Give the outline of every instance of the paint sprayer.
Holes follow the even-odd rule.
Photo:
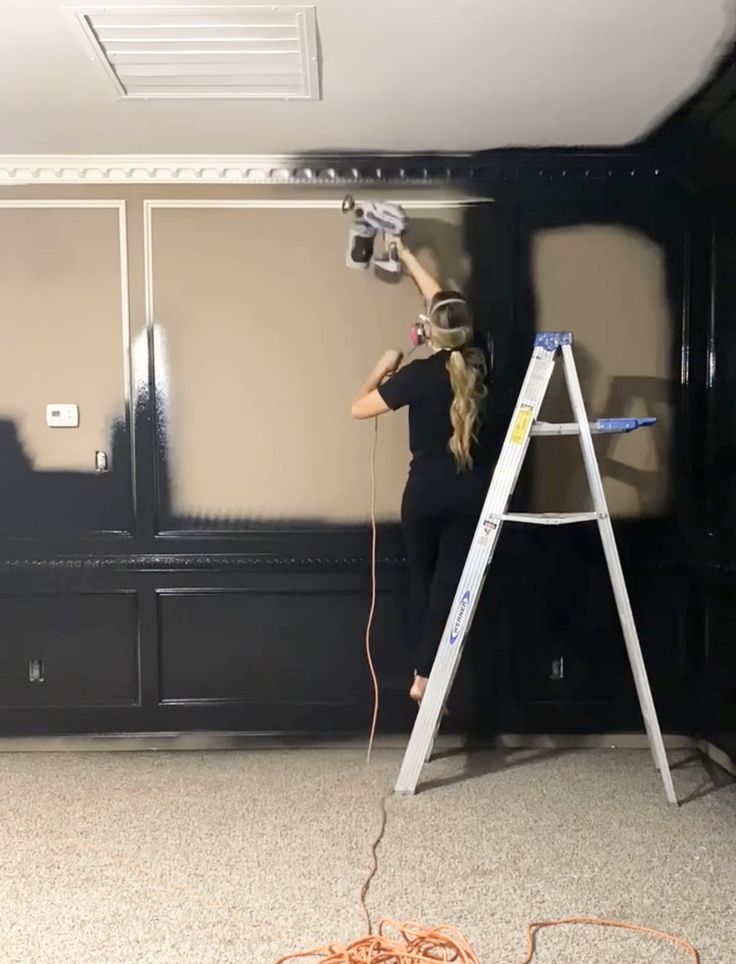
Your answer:
[[[355,217],[349,233],[346,261],[347,267],[366,270],[372,264],[377,270],[392,275],[399,275],[402,269],[397,245],[391,240],[398,238],[406,231],[408,222],[406,214],[400,205],[382,201],[355,202],[351,195],[346,195],[342,203],[342,213],[352,213]],[[382,249],[380,255],[376,255],[375,244],[378,235],[382,240]]]

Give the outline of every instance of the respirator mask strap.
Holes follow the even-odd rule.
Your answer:
[[[466,299],[458,296],[454,296],[441,300],[426,314],[418,314],[419,321],[413,324],[410,328],[410,340],[413,348],[418,347],[429,339],[431,330],[434,326],[431,320],[432,315],[440,308],[452,304],[467,304]],[[464,325],[457,328],[451,329],[442,329],[442,331],[448,333],[457,332],[468,329],[468,325]]]
[[[432,307],[426,319],[426,320],[430,321],[432,315],[440,308],[452,304],[467,304],[467,300],[465,298],[458,296],[453,296],[442,300]]]

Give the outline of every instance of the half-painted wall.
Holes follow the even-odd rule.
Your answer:
[[[395,286],[343,266],[348,221],[337,209],[343,190],[334,188],[26,188],[0,197],[0,236],[6,256],[0,276],[0,326],[9,351],[0,355],[0,449],[4,556],[0,580],[5,606],[0,728],[5,731],[214,728],[322,731],[361,729],[370,699],[362,646],[368,600],[371,426],[349,420],[349,397],[382,350],[403,346],[421,303],[408,279]],[[591,415],[655,414],[656,429],[600,445],[602,466],[655,688],[669,726],[686,726],[686,680],[692,655],[687,599],[672,607],[673,577],[667,567],[687,468],[681,461],[685,394],[679,360],[690,336],[681,325],[687,290],[688,216],[675,186],[570,184],[560,176],[533,185],[448,182],[440,187],[391,187],[388,195],[414,203],[411,241],[444,281],[467,288],[482,334],[493,341],[499,443],[538,329],[572,328]],[[509,531],[489,582],[488,611],[478,622],[475,678],[482,703],[496,687],[497,725],[511,730],[605,730],[639,726],[631,682],[595,534]],[[411,718],[403,693],[410,668],[403,610],[402,546],[396,522],[407,465],[405,414],[382,419],[378,445],[379,601],[374,647],[384,688],[383,727],[401,729]],[[575,440],[537,441],[518,496],[527,509],[576,509],[586,494]],[[79,429],[51,429],[43,423],[49,401],[79,404]],[[545,415],[566,418],[557,383]],[[576,584],[581,602],[571,613],[564,596]],[[109,471],[94,471],[97,451],[109,454]],[[42,682],[31,678],[38,659],[46,671]]]

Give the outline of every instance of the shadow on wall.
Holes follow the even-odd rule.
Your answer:
[[[595,441],[601,472],[604,478],[621,482],[637,492],[642,515],[657,513],[661,499],[662,485],[661,479],[662,467],[667,468],[671,455],[671,447],[664,432],[654,429],[651,435],[655,468],[649,469],[633,466],[615,458],[614,450],[619,438],[614,435],[604,435]],[[601,411],[610,412],[615,417],[641,417],[635,409],[638,403],[643,413],[656,417],[661,421],[661,413],[667,411],[672,403],[673,387],[669,381],[659,378],[628,376],[618,376],[611,380],[607,399]]]
[[[28,536],[38,538],[89,532],[132,532],[131,466],[128,436],[124,423],[117,421],[111,431],[110,470],[103,473],[72,471],[40,471],[34,469],[20,442],[16,426],[11,420],[0,420],[0,533],[6,537]]]
[[[591,417],[652,414],[663,419],[662,429],[644,440],[652,449],[645,462],[630,465],[616,457],[619,436],[601,436],[595,441],[604,482],[618,481],[634,489],[639,506],[632,519],[617,524],[620,552],[631,581],[632,600],[637,605],[644,559],[652,580],[660,565],[682,549],[671,537],[685,455],[672,441],[684,437],[678,379],[683,290],[684,228],[677,212],[603,188],[600,201],[518,202],[496,197],[494,225],[498,244],[488,246],[488,227],[475,209],[467,212],[465,224],[466,247],[472,254],[468,290],[477,321],[492,333],[495,343],[495,394],[505,428],[531,355],[534,337],[539,327],[551,327],[540,311],[533,258],[536,237],[545,230],[595,225],[632,231],[655,243],[662,256],[663,313],[651,323],[661,326],[666,315],[664,370],[666,377],[650,377],[645,370],[637,376],[600,368],[605,359],[585,349],[585,339],[576,341],[575,356],[584,397],[588,402],[605,374],[605,392]],[[478,675],[481,689],[497,676],[514,681],[514,698],[533,700],[612,700],[631,683],[597,531],[592,527],[564,526],[558,528],[506,527],[486,583],[486,604],[503,622],[502,630],[488,622],[488,638],[497,637],[500,648]],[[554,472],[547,474],[531,449],[511,505],[515,511],[540,511],[535,499],[541,489],[557,511],[583,510],[590,500],[577,438],[535,441],[532,445],[554,445]],[[542,417],[567,422],[571,417],[564,379],[551,384]],[[620,330],[609,333],[636,351],[636,333],[624,318]],[[575,328],[569,319],[554,317],[554,327]],[[569,585],[575,585],[578,604],[569,607]],[[671,480],[662,499],[662,478]],[[595,659],[591,659],[591,638],[596,638]],[[610,337],[604,329],[596,345]],[[640,517],[654,518],[653,527]],[[516,600],[535,600],[532,606]]]
[[[590,419],[601,417],[625,418],[649,416],[657,417],[657,425],[647,429],[643,447],[650,451],[646,467],[617,458],[617,452],[626,435],[606,434],[593,437],[600,472],[604,482],[619,482],[631,493],[637,510],[625,514],[646,517],[662,515],[663,494],[667,499],[669,484],[669,469],[672,456],[671,435],[671,419],[674,387],[669,379],[644,376],[607,376],[599,362],[582,342],[574,343],[575,363]],[[536,471],[545,464],[549,470],[544,473],[545,510],[584,511],[591,506],[590,488],[584,470],[578,439],[573,436],[541,441],[539,445],[555,447],[553,462],[539,462]],[[572,417],[566,386],[561,371],[552,379],[541,417],[547,421],[570,421]],[[593,410],[591,403],[595,387],[608,377],[608,385],[604,401]],[[616,516],[616,503],[609,492],[609,504]],[[541,482],[537,479],[537,492]]]
[[[39,539],[104,532],[129,534],[133,531],[131,462],[128,434],[123,423],[116,420],[111,433],[110,470],[102,473],[75,471],[44,471],[35,469],[19,440],[19,434],[13,420],[0,420],[0,535],[6,538],[30,537]],[[338,531],[355,527],[317,519],[252,520],[246,517],[220,517],[176,515],[171,510],[170,474],[165,431],[159,431],[158,516],[161,527],[179,530],[237,531],[252,530],[297,531],[318,527],[324,530]]]
[[[657,317],[648,314],[644,303],[637,309],[643,317],[636,325],[631,317],[622,317],[607,329],[606,283],[602,285],[600,322],[594,315],[586,317],[582,330],[576,333],[574,319],[553,317],[555,327],[572,330],[577,337],[574,350],[582,391],[591,418],[654,415],[659,423],[643,437],[635,436],[640,460],[637,466],[616,458],[619,443],[631,450],[628,438],[614,435],[595,438],[603,481],[619,482],[618,494],[627,506],[622,515],[670,517],[677,502],[679,478],[685,471],[686,455],[672,440],[684,438],[679,380],[681,341],[679,325],[683,309],[686,229],[676,205],[672,209],[612,192],[603,192],[600,201],[532,207],[519,218],[517,321],[528,339],[523,358],[528,362],[531,340],[540,325],[551,328],[549,316],[537,321],[543,313],[535,272],[535,244],[541,235],[561,229],[590,228],[618,229],[630,234],[634,245],[637,239],[653,242],[661,259],[662,304]],[[554,444],[557,461],[538,461],[536,471],[545,464],[544,480],[533,479],[534,459],[530,459],[522,476],[524,492],[544,492],[544,510],[556,509],[570,511],[589,505],[588,489],[577,439],[569,438],[537,444]],[[569,421],[571,413],[564,379],[555,372],[541,416],[548,420]],[[648,358],[637,364],[638,325],[648,325]],[[624,352],[631,373],[621,374],[617,364],[607,363],[605,346],[610,344],[612,358]],[[590,296],[590,278],[580,279],[589,291],[578,303],[595,307],[597,292]],[[657,362],[657,375],[647,373],[655,352],[664,353]],[[612,515],[618,515],[616,493],[610,493]],[[594,354],[585,348],[588,339],[597,346]],[[563,303],[577,305],[574,291]],[[637,275],[632,275],[632,287],[637,281]]]

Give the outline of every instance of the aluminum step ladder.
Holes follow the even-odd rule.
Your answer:
[[[478,523],[395,786],[396,794],[414,794],[423,765],[429,760],[442,717],[442,712],[454,680],[499,535],[505,522],[556,525],[595,521],[598,525],[646,731],[656,770],[660,773],[666,797],[671,804],[678,804],[671,775],[608,510],[592,438],[593,434],[628,432],[655,423],[655,418],[600,419],[592,423],[588,421],[572,350],[572,333],[548,332],[536,335],[532,356]],[[507,509],[522,467],[531,436],[573,435],[579,436],[594,508],[593,512],[554,514],[508,513]],[[561,355],[575,422],[553,424],[536,421],[557,359]]]

